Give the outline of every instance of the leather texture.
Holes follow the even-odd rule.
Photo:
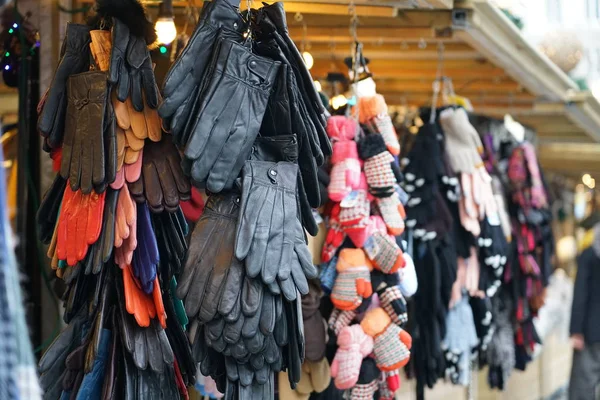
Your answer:
[[[67,106],[67,82],[70,76],[84,72],[89,69],[90,53],[89,46],[90,40],[90,27],[83,25],[71,23],[67,25],[65,38],[63,43],[64,49],[62,55],[50,86],[42,109],[38,119],[38,129],[42,135],[47,139],[46,142],[50,148],[54,148],[59,147],[62,142],[63,136],[65,130]]]
[[[160,116],[170,122],[164,125],[171,128],[173,134],[177,137],[180,133],[180,129],[188,118],[193,105],[193,99],[199,95],[199,90],[205,74],[206,69],[214,49],[215,41],[218,35],[240,41],[246,26],[237,8],[233,7],[225,0],[216,0],[204,3],[199,21],[188,43],[170,69],[163,84],[163,92],[164,100],[159,109]]]
[[[81,188],[84,194],[88,194],[97,186],[106,184],[104,137],[104,127],[106,111],[107,83],[105,72],[91,71],[72,76],[68,79],[67,87],[68,104],[60,174],[63,178],[68,179],[71,189],[75,191]]]
[[[128,185],[132,196],[139,202],[147,202],[148,206],[153,213],[159,213],[163,211],[173,212],[177,210],[181,201],[190,199],[191,186],[189,180],[184,174],[181,167],[181,158],[169,135],[164,135],[160,142],[147,141],[144,150],[141,177],[136,181]]]
[[[146,106],[154,109],[158,107],[158,91],[154,75],[151,59],[144,38],[132,35],[125,23],[114,17],[112,31],[112,48],[108,81],[115,86],[118,100],[124,102],[130,96],[135,111],[142,112]]]
[[[271,90],[274,85],[280,63],[252,54],[248,48],[233,41],[223,39],[213,56],[215,65],[198,108],[199,111],[191,122],[191,128],[184,154],[187,160],[183,171],[190,174],[194,181],[200,184],[205,183],[208,190],[214,193],[231,188],[235,179],[248,157],[255,139],[258,134]]]

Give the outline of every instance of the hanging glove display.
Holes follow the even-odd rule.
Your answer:
[[[50,85],[44,105],[39,115],[38,124],[38,129],[43,137],[47,138],[47,143],[51,148],[55,148],[61,145],[64,133],[65,133],[68,103],[68,81],[70,76],[85,72],[89,69],[90,53],[89,54],[90,30],[88,26],[71,23],[67,25],[60,61]]]
[[[88,28],[70,27],[62,58],[65,63],[57,71],[51,97],[56,95],[56,104],[46,101],[43,107],[49,112],[55,105],[58,110],[40,117],[40,128],[50,146],[63,144],[62,149],[54,150],[52,156],[55,164],[60,164],[59,173],[45,199],[38,218],[41,239],[50,242],[48,254],[52,259],[51,264],[66,286],[64,320],[69,325],[43,357],[40,364],[41,382],[47,399],[69,398],[74,399],[101,398],[188,398],[187,389],[196,373],[196,365],[182,327],[171,298],[176,288],[173,275],[179,270],[186,251],[184,218],[177,205],[182,195],[189,192],[189,183],[181,171],[178,157],[174,163],[170,157],[178,152],[167,138],[161,142],[161,123],[155,111],[158,101],[150,57],[141,30],[154,27],[148,23],[142,5],[136,1],[124,3],[107,1],[100,2]],[[161,190],[162,197],[148,195],[148,201],[137,205],[131,196],[128,185],[140,180],[142,165],[154,167],[153,175],[145,174],[146,182]],[[42,124],[59,125],[64,119],[64,136],[42,131]],[[175,180],[166,173],[179,174],[175,186],[177,202],[173,204],[168,179]],[[160,148],[160,156],[150,147],[145,159],[142,150],[146,139]],[[112,25],[116,46],[111,49],[110,32],[101,29]],[[60,84],[62,80],[65,111],[60,111]],[[111,96],[111,90],[124,93],[118,100]],[[82,64],[81,70],[71,70],[79,60]],[[127,16],[127,22],[117,17],[120,12]],[[172,164],[180,170],[166,170]],[[158,211],[151,216],[149,206]]]
[[[247,48],[233,41],[223,39],[218,42],[214,55],[214,66],[211,77],[204,91],[198,113],[191,124],[191,132],[185,146],[186,170],[196,183],[206,183],[206,188],[212,192],[217,193],[224,189],[230,188],[249,155],[254,141],[258,133],[268,100],[270,91],[273,87],[280,63],[251,53]],[[226,115],[236,115],[236,119],[222,118]]]
[[[158,107],[158,92],[150,56],[144,38],[132,35],[127,24],[116,17],[113,21],[112,34],[112,47],[108,80],[111,84],[116,86],[117,99],[123,103],[129,97],[134,107],[137,112],[143,111],[145,104],[154,109]]]
[[[400,170],[393,157],[387,150],[383,137],[378,134],[372,134],[366,136],[359,142],[358,146],[360,158],[364,161],[364,170],[369,188],[369,192],[376,197],[388,197],[392,195],[396,192],[395,186],[402,181]]]
[[[190,199],[191,185],[181,169],[181,158],[169,135],[165,135],[160,142],[147,142],[145,146],[142,161],[142,171],[139,179],[129,184],[131,195],[139,202],[147,202],[150,210],[155,213],[164,211],[173,212],[177,210],[180,202]]]

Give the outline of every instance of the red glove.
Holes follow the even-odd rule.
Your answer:
[[[200,218],[203,212],[205,203],[201,193],[194,187],[192,187],[191,192],[191,196],[190,200],[184,201],[180,201],[180,206],[185,217],[188,221],[193,222],[197,222]]]
[[[329,220],[329,228],[322,251],[321,258],[321,262],[329,262],[335,254],[344,241],[346,236],[339,223],[339,214],[341,209],[339,204],[335,204],[332,208]]]
[[[80,190],[72,191],[69,184],[66,186],[58,222],[58,234],[56,247],[58,259],[62,260],[66,260],[69,266],[73,266],[78,262],[83,260],[87,253],[89,245],[93,244],[98,240],[102,226],[105,197],[105,192],[98,194],[93,191],[89,194],[85,195]]]

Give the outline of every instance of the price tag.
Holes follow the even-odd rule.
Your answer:
[[[352,191],[341,201],[340,206],[343,208],[351,208],[357,205],[360,193],[359,191]]]

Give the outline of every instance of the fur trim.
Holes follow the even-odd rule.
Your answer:
[[[383,137],[379,134],[369,134],[362,139],[359,143],[359,155],[362,160],[366,160],[382,152],[387,150]]]
[[[117,18],[126,24],[130,31],[131,35],[139,37],[143,37],[148,45],[152,45],[156,42],[157,38],[154,26],[148,19],[144,6],[137,0],[96,0],[96,6],[95,8],[97,15],[91,18],[88,23],[94,26],[98,26],[101,19],[112,17]]]

